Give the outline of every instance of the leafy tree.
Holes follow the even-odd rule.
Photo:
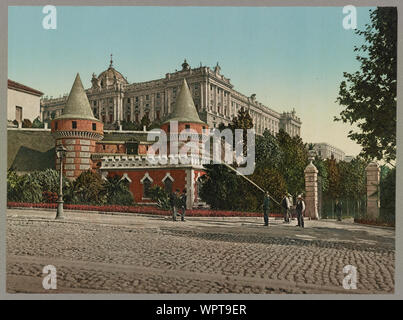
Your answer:
[[[35,118],[32,124],[32,128],[44,128],[44,123],[40,121],[39,117]]]
[[[28,119],[24,119],[22,123],[22,128],[32,128],[32,122]]]
[[[239,209],[240,192],[242,188],[243,178],[236,174],[224,165],[214,164],[204,165],[207,174],[201,177],[201,182],[200,195],[201,199],[210,205],[214,209],[223,209],[234,210]]]
[[[154,186],[150,188],[150,196],[152,200],[156,202],[158,207],[163,210],[169,210],[171,209],[169,196],[170,196],[164,189],[157,185]]]
[[[74,203],[87,204],[101,205],[105,203],[106,199],[106,192],[103,180],[100,175],[90,170],[87,170],[80,174],[74,182],[70,185],[71,191],[69,191],[74,197],[67,198]]]
[[[387,222],[395,224],[395,215],[396,209],[395,205],[396,197],[396,167],[391,170],[387,170],[386,174],[381,178],[380,185],[380,219]]]
[[[332,154],[331,158],[326,160],[327,169],[328,175],[328,179],[329,183],[327,195],[333,200],[340,197],[340,174],[338,166],[335,159]]]
[[[277,139],[267,130],[265,130],[262,135],[263,136],[257,135],[256,137],[255,150],[256,166],[266,166],[274,168],[278,168],[280,164],[282,157],[282,151],[279,144]]]
[[[35,179],[40,186],[42,192],[48,191],[54,193],[58,193],[59,189],[60,178],[59,175],[59,171],[52,169],[47,169],[43,171],[35,171],[31,173],[33,179]],[[62,181],[63,189],[67,186],[65,177],[64,176]]]
[[[141,120],[140,122],[141,126],[141,129],[143,129],[144,125],[148,131],[149,125],[150,127],[151,122],[147,114],[144,114],[144,115]]]
[[[327,167],[326,162],[322,159],[317,156],[313,162],[318,171],[318,177],[322,178],[321,179],[321,184],[322,192],[326,192],[328,190],[329,184]]]
[[[237,116],[233,118],[232,122],[228,126],[233,132],[235,138],[235,129],[243,129],[243,149],[244,155],[246,154],[247,150],[247,130],[253,128],[253,121],[250,115],[249,116],[249,112],[242,107],[238,112]]]
[[[13,170],[9,170],[7,173],[7,197],[8,201],[22,202],[33,203],[38,203],[42,201],[42,192],[40,184],[36,180],[31,174],[19,175]]]
[[[281,152],[281,160],[279,166],[279,170],[282,174],[286,182],[288,192],[294,195],[297,195],[305,190],[305,183],[304,170],[308,162],[308,153],[302,140],[299,136],[292,137],[282,129],[278,132],[277,137]]]
[[[116,204],[129,206],[134,204],[133,196],[129,189],[129,182],[118,175],[113,175],[115,176],[108,177],[104,184],[105,191],[106,195],[106,203],[111,204]]]
[[[379,160],[383,159],[390,164],[396,159],[396,102],[397,56],[397,7],[378,7],[370,13],[371,22],[363,31],[357,30],[357,34],[364,37],[365,43],[360,47],[355,47],[354,51],[359,52],[356,58],[361,64],[360,70],[353,73],[344,72],[345,79],[341,82],[337,102],[345,108],[335,120],[358,125],[359,131],[350,130],[348,136],[353,140],[358,142],[362,147],[361,155],[369,159],[375,158]]]
[[[122,128],[122,130],[130,130],[134,131],[138,130],[142,130],[142,128],[140,124],[139,123],[128,121],[130,122],[124,121],[121,122]]]

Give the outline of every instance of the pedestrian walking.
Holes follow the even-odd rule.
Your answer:
[[[289,223],[290,219],[289,220],[290,208],[290,204],[288,196],[288,194],[286,193],[283,198],[281,204],[282,209],[284,218],[284,223]]]
[[[170,195],[170,202],[172,213],[172,215],[173,221],[176,221],[177,214],[178,202],[178,195],[179,191],[180,190],[176,189],[176,192],[172,192]]]
[[[269,226],[269,210],[270,200],[269,193],[267,192],[265,192],[263,203],[264,222],[264,226]]]
[[[342,205],[341,201],[338,200],[340,199],[336,199],[336,201],[334,207],[334,212],[336,216],[338,221],[342,221]]]
[[[185,221],[185,216],[187,200],[186,189],[187,188],[183,189],[182,194],[180,199],[181,205],[181,221]]]
[[[298,195],[296,206],[297,216],[298,221],[298,225],[297,226],[304,228],[304,217],[303,217],[305,210],[305,203],[301,195]]]

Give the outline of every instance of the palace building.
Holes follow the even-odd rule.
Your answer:
[[[78,73],[77,75],[62,114],[51,121],[51,133],[55,141],[55,145],[63,145],[67,151],[63,161],[63,174],[70,179],[76,179],[83,171],[92,170],[100,173],[104,178],[117,175],[129,182],[129,187],[136,203],[151,203],[149,192],[152,185],[158,185],[163,188],[169,193],[177,189],[181,192],[186,189],[187,197],[187,207],[190,208],[198,205],[199,199],[198,193],[199,177],[205,174],[202,162],[199,157],[190,156],[189,161],[185,164],[178,158],[182,156],[169,150],[167,154],[157,156],[171,159],[164,164],[160,161],[154,163],[149,160],[148,149],[153,142],[148,142],[144,134],[148,132],[130,131],[104,131],[103,123],[95,117]],[[200,135],[208,128],[207,124],[200,119],[186,81],[183,77],[176,101],[171,112],[161,126],[160,130],[164,130],[168,137],[188,129]],[[60,171],[60,159],[55,159],[55,168]],[[177,123],[177,130],[170,127],[173,122]],[[185,142],[180,142],[177,146],[181,148]],[[171,138],[167,138],[169,143]]]
[[[139,122],[145,114],[151,121],[164,121],[173,110],[183,79],[186,78],[195,107],[200,118],[212,128],[217,127],[222,123],[227,126],[237,114],[241,107],[248,111],[253,120],[255,132],[261,135],[266,129],[275,135],[281,128],[292,136],[300,135],[301,121],[294,110],[280,113],[264,105],[257,100],[255,94],[248,96],[236,91],[228,78],[224,76],[218,63],[214,68],[201,65],[193,69],[185,60],[182,64],[181,70],[166,74],[164,78],[145,82],[129,83],[123,75],[113,67],[112,55],[109,67],[98,75],[92,74],[91,87],[85,90],[93,115],[105,125],[105,129],[117,129],[122,121]],[[41,116],[44,121],[49,121],[61,115],[67,103],[67,95],[59,98],[42,98],[41,103]]]

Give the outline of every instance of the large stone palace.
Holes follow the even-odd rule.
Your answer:
[[[105,128],[118,128],[121,121],[139,122],[145,114],[152,121],[162,121],[172,112],[182,81],[186,77],[195,106],[201,120],[207,123],[210,128],[218,127],[221,123],[228,125],[241,108],[248,110],[253,122],[257,134],[262,134],[266,128],[275,135],[281,128],[292,136],[300,135],[301,121],[296,115],[295,110],[280,113],[264,105],[257,100],[255,94],[247,96],[235,90],[229,79],[221,74],[221,69],[218,63],[213,69],[202,65],[192,69],[186,60],[182,63],[182,70],[171,73],[167,73],[164,78],[145,82],[129,83],[125,77],[113,67],[112,55],[108,69],[97,75],[92,74],[92,87],[85,90],[95,117],[104,123]],[[49,121],[61,115],[67,100],[67,95],[59,98],[42,98],[41,103],[41,116],[44,121]]]

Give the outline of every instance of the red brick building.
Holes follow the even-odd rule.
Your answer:
[[[195,133],[199,136],[203,135],[203,130],[208,130],[207,124],[200,120],[185,78],[183,81],[181,89],[172,112],[160,127],[166,134],[168,143],[167,154],[163,155],[157,152],[153,159],[167,159],[166,163],[159,161],[151,161],[148,153],[154,142],[147,140],[148,132],[130,131],[104,131],[102,122],[94,117],[87,97],[78,74],[77,75],[62,115],[52,121],[51,126],[51,131],[56,140],[56,145],[62,144],[67,150],[66,157],[63,161],[63,172],[68,178],[75,179],[84,171],[91,169],[98,172],[105,178],[111,175],[118,175],[130,182],[130,188],[136,203],[152,203],[148,192],[152,186],[158,185],[170,192],[177,189],[181,192],[186,188],[187,196],[187,208],[196,207],[199,201],[198,192],[198,179],[205,173],[199,156],[189,156],[189,163],[183,164],[179,155],[169,148],[175,143],[179,150],[187,141],[178,142],[174,137],[183,132]],[[56,164],[56,169],[60,168],[58,158]]]

